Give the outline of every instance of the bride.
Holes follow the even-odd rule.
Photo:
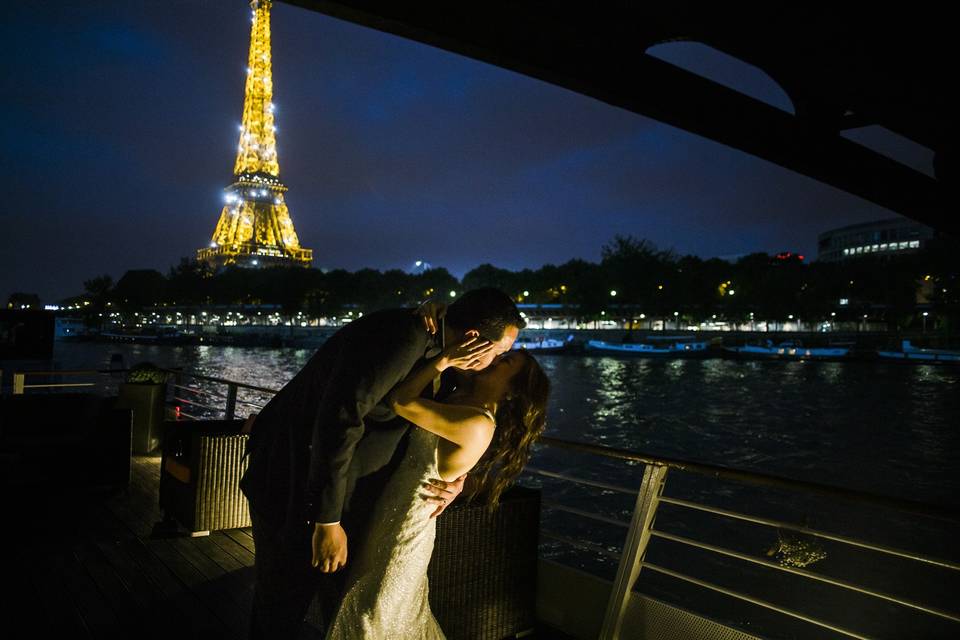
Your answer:
[[[327,635],[327,640],[440,639],[445,637],[431,612],[428,600],[427,570],[435,539],[436,519],[429,516],[436,506],[420,498],[423,485],[430,477],[451,481],[471,471],[471,494],[483,494],[492,509],[502,493],[519,474],[530,455],[530,446],[543,431],[550,383],[537,361],[525,351],[510,351],[498,357],[491,365],[471,376],[460,372],[456,389],[441,402],[419,397],[426,386],[448,368],[466,369],[489,353],[493,346],[472,332],[464,342],[447,347],[441,354],[415,370],[393,391],[392,402],[395,412],[419,428],[411,429],[409,445],[403,461],[393,474],[375,506],[369,535],[358,556],[349,567],[343,600]]]

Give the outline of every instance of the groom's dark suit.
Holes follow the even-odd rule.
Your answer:
[[[315,590],[335,593],[343,571],[327,575],[310,566],[313,523],[341,522],[348,536],[348,563],[364,537],[367,516],[383,484],[404,451],[409,423],[400,420],[383,400],[390,390],[423,358],[439,352],[439,338],[427,334],[420,317],[407,308],[371,313],[340,329],[314,354],[301,371],[272,398],[255,419],[249,442],[250,464],[240,483],[250,505],[256,549],[256,582],[252,628],[254,634],[266,632],[272,637],[294,637]]]

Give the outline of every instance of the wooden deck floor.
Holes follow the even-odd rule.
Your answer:
[[[22,629],[21,637],[88,638],[246,638],[252,597],[254,546],[249,528],[214,532],[209,537],[153,537],[154,526],[162,517],[156,499],[159,480],[159,457],[133,457],[132,485],[125,491],[111,495],[69,494],[58,496],[12,496],[12,517],[3,524],[5,553],[3,607],[4,638],[11,638],[7,630]]]
[[[225,639],[247,639],[253,584],[254,542],[249,528],[212,532],[209,536],[192,538],[183,531],[178,536],[155,532],[155,525],[163,519],[157,503],[160,457],[133,456],[130,488],[105,494],[86,491],[1,496],[6,515],[0,533],[5,552],[2,564],[3,589],[0,593],[0,636],[6,640],[17,638],[59,638],[78,640],[86,638]],[[534,639],[570,638],[558,631],[538,625]],[[315,629],[304,624],[303,639],[321,638]]]

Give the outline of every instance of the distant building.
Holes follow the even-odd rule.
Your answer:
[[[869,255],[877,255],[891,257],[917,252],[925,248],[927,244],[935,235],[934,230],[926,225],[904,218],[892,218],[878,221],[846,226],[819,234],[818,239],[818,261],[829,262],[837,262]]]

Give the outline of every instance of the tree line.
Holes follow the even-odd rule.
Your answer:
[[[956,242],[942,238],[933,240],[925,251],[893,258],[871,255],[837,263],[805,262],[797,255],[754,253],[732,262],[679,254],[629,236],[617,236],[603,247],[599,263],[574,259],[563,264],[513,271],[482,263],[459,280],[442,267],[414,274],[398,270],[362,269],[354,272],[286,267],[251,269],[232,267],[215,272],[206,264],[185,257],[165,275],[155,270],[129,270],[115,283],[108,274],[85,280],[83,293],[60,302],[64,305],[79,305],[87,313],[101,313],[107,309],[130,312],[159,306],[200,307],[211,305],[278,305],[282,314],[302,313],[312,317],[333,317],[351,310],[367,312],[386,307],[415,305],[427,297],[445,299],[469,289],[492,285],[510,294],[519,304],[562,305],[563,309],[552,314],[589,320],[604,316],[613,319],[672,317],[676,314],[693,322],[715,318],[733,322],[763,321],[854,319],[866,315],[872,320],[886,321],[893,330],[915,327],[923,310],[933,317],[933,326],[955,327],[960,306]],[[8,306],[35,298],[18,292],[9,299]]]

